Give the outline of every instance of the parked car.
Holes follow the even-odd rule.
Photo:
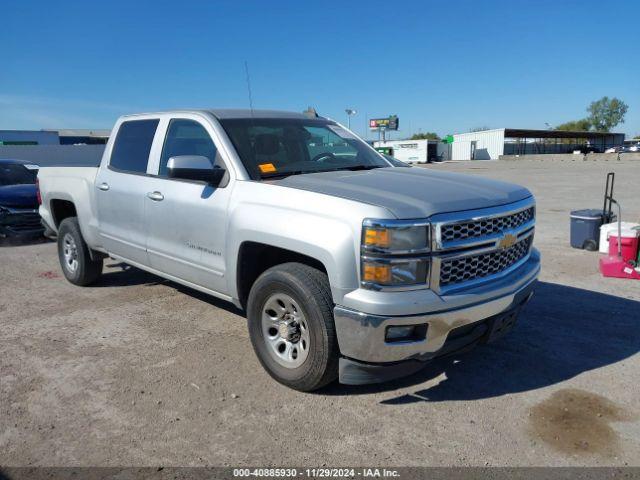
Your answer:
[[[21,238],[42,236],[44,229],[38,211],[38,201],[36,183],[36,178],[39,167],[30,162],[11,159],[0,159],[0,238]]]
[[[58,255],[64,276],[75,285],[89,285],[99,278],[106,255],[232,303],[246,311],[250,338],[256,355],[267,372],[279,382],[301,391],[315,390],[337,379],[348,384],[379,382],[412,373],[436,357],[499,338],[512,328],[519,312],[531,296],[540,267],[540,255],[533,245],[536,205],[530,191],[520,186],[478,177],[424,169],[395,167],[359,138],[335,122],[321,117],[285,112],[238,110],[187,111],[124,116],[117,121],[98,168],[42,168],[39,174],[42,218],[58,235]]]
[[[624,147],[620,145],[621,146],[614,146],[606,149],[604,153],[618,153],[623,151]]]
[[[635,152],[639,152],[640,150],[640,142],[637,142],[639,143],[624,146],[622,152],[627,153]]]

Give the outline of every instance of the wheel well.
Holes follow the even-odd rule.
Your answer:
[[[50,201],[50,208],[51,212],[56,228],[58,228],[60,224],[65,218],[77,216],[75,205],[71,201],[55,199]]]
[[[256,242],[244,242],[240,247],[238,257],[238,262],[236,274],[239,300],[243,308],[245,308],[250,289],[257,278],[265,271],[273,266],[285,263],[292,262],[302,263],[317,269],[326,274],[327,272],[325,267],[318,259],[289,250]]]

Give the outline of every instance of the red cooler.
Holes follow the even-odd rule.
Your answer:
[[[621,247],[622,258],[625,262],[634,261],[638,258],[638,253],[639,239],[637,236],[631,237],[622,236]],[[609,237],[609,256],[617,256],[618,252],[618,236],[612,233]]]

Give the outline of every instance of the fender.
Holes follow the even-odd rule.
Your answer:
[[[327,272],[332,291],[334,302],[339,303],[344,295],[358,287],[358,270],[356,252],[354,246],[354,232],[347,222],[307,212],[296,212],[292,215],[291,209],[250,203],[244,203],[235,209],[229,219],[228,254],[228,287],[233,298],[238,298],[236,277],[237,273],[237,260],[240,247],[243,242],[250,241],[261,243],[293,251],[314,258],[323,264]]]

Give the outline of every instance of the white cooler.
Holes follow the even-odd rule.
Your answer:
[[[613,234],[617,236],[618,222],[605,224],[600,227],[599,248],[599,253],[609,253],[609,235]],[[621,227],[622,237],[640,237],[640,224],[629,222],[621,222]]]

